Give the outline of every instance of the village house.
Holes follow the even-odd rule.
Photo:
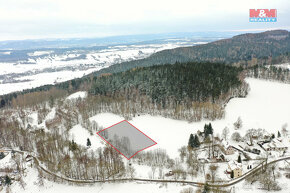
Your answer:
[[[226,141],[223,141],[223,144],[226,156],[227,155],[231,155],[235,153],[235,149]]]
[[[227,173],[231,174],[229,173],[233,172],[234,179],[235,178],[240,177],[242,174],[242,164],[237,162],[238,161],[234,161],[232,160],[228,162],[228,169]]]
[[[283,152],[287,150],[289,148],[283,144],[283,143],[276,139],[272,139],[274,140],[271,140],[271,142],[263,144],[263,148],[267,151],[276,151]]]

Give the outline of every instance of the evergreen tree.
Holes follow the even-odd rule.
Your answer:
[[[206,123],[204,126],[204,137],[207,138],[208,134],[208,125]]]
[[[195,142],[195,147],[199,147],[200,146],[200,142],[198,137],[199,136],[195,135],[194,144]]]
[[[193,134],[190,134],[190,136],[188,144],[189,147],[194,148],[194,138]]]
[[[4,99],[1,99],[0,106],[0,108],[4,107],[6,103]]]
[[[275,138],[275,134],[272,134],[272,137],[270,138],[274,139]]]
[[[3,152],[1,152],[0,155],[0,160],[4,158],[5,156]]]
[[[89,138],[87,138],[87,146],[90,147],[91,146],[91,142]]]
[[[204,129],[204,133],[206,139],[211,133],[212,136],[213,132],[213,129],[211,123],[208,124],[210,125],[205,124]]]
[[[207,182],[206,182],[204,186],[203,193],[208,193],[210,189],[209,190],[209,186]]]
[[[213,129],[211,123],[209,123],[208,128],[208,133],[212,135],[213,133]]]
[[[282,137],[281,136],[281,134],[279,130],[278,132],[278,138]]]
[[[232,169],[230,177],[233,179],[234,177],[234,173]]]
[[[11,178],[10,177],[6,175],[5,178],[5,185],[9,185],[7,186],[11,185]]]
[[[239,154],[238,159],[238,163],[242,163],[241,156]]]

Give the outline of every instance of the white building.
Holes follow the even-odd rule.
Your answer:
[[[234,161],[232,160],[228,162],[228,167],[230,174],[233,170],[234,178],[240,177],[242,174],[242,164],[237,162],[238,161]]]

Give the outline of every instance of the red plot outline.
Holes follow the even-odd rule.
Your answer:
[[[99,136],[107,143],[111,146],[118,152],[122,155],[127,159],[129,160],[138,153],[157,144],[157,142],[156,142],[144,133],[129,122],[127,120],[123,120],[123,121],[121,121],[115,124],[100,131],[96,133]],[[154,144],[152,145],[144,148],[138,151],[133,155],[129,158],[127,157],[116,148],[110,143],[99,134],[101,132],[114,126],[123,122],[125,121],[126,122],[132,126],[136,129],[141,133],[147,137],[148,138],[156,144]]]

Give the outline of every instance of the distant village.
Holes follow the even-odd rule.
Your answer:
[[[198,161],[206,163],[213,163],[219,165],[226,164],[224,174],[230,179],[234,179],[239,177],[248,172],[252,169],[265,161],[274,160],[285,156],[290,155],[288,149],[290,141],[288,132],[282,129],[283,136],[279,130],[277,130],[276,134],[267,132],[261,129],[253,129],[247,130],[246,134],[243,138],[238,131],[241,126],[241,120],[237,120],[235,124],[235,131],[229,139],[229,132],[228,128],[223,129],[222,136],[215,135],[212,127],[210,123],[205,125],[203,131],[198,130],[195,134],[191,134],[188,143],[188,148],[198,151]],[[288,173],[285,175],[290,176]]]

